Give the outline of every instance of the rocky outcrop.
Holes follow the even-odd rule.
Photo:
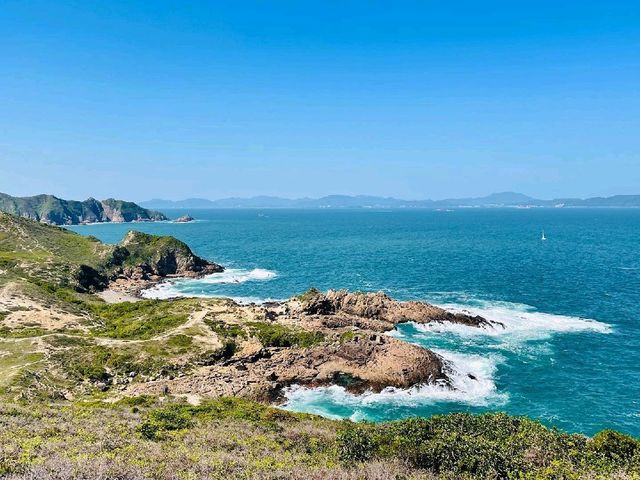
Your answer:
[[[195,220],[192,216],[188,215],[185,215],[181,216],[173,221],[176,223],[187,223],[191,222]]]
[[[224,267],[195,255],[185,243],[171,236],[157,236],[135,231],[129,231],[119,245],[114,248],[113,253],[107,262],[106,268],[109,273],[110,286],[132,293],[136,293],[168,277],[198,277],[224,271]]]
[[[415,385],[437,383],[445,385],[449,383],[444,362],[438,355],[428,350],[387,336],[364,333],[347,342],[326,344],[306,349],[292,348],[258,348],[251,354],[237,355],[228,362],[203,368],[191,375],[173,379],[160,379],[131,386],[130,393],[136,394],[147,393],[197,394],[208,397],[229,396],[238,396],[267,401],[281,401],[283,388],[293,385],[313,387],[332,385],[339,385],[353,393],[361,393],[365,391],[380,391],[387,387],[408,388]]]
[[[397,324],[409,322],[422,323],[442,323],[447,322],[482,328],[504,328],[503,324],[488,320],[482,317],[449,312],[439,307],[423,302],[414,301],[402,302],[392,299],[382,292],[374,293],[351,293],[345,290],[331,290],[325,294],[314,290],[310,291],[288,302],[287,306],[293,315],[313,317],[329,328],[348,327],[362,328],[382,332],[393,329]]]
[[[330,291],[326,294],[313,290],[301,296],[282,303],[272,303],[259,306],[236,307],[232,316],[237,319],[245,314],[249,322],[259,319],[272,325],[321,333],[324,340],[317,344],[306,348],[292,347],[265,347],[249,335],[236,338],[239,343],[234,355],[222,363],[215,363],[200,369],[192,375],[174,379],[158,379],[131,387],[133,393],[156,393],[195,394],[203,396],[242,396],[261,400],[280,401],[284,387],[295,385],[311,387],[339,385],[351,392],[380,391],[387,387],[406,388],[422,385],[438,385],[444,388],[454,388],[449,377],[453,367],[435,352],[384,334],[400,323],[411,321],[420,323],[439,322],[458,323],[478,328],[503,328],[502,324],[476,316],[452,313],[424,302],[399,302],[382,293],[350,293],[346,291]],[[243,324],[240,319],[235,328]]]
[[[194,254],[190,248],[183,242],[171,236],[157,236],[135,231],[129,231],[119,245],[129,252],[126,262],[133,266],[146,266],[152,274],[164,277],[174,275],[183,276],[201,275],[225,271],[222,266],[206,260]]]
[[[51,195],[39,195],[31,197],[14,197],[0,193],[0,210],[21,217],[26,218],[53,225],[71,225],[87,223],[112,222],[151,221],[167,220],[166,216],[159,212],[145,209],[134,203],[113,199],[108,199],[101,201],[91,198],[84,201],[65,200]]]

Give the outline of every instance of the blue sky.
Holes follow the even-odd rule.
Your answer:
[[[544,198],[640,193],[640,2],[463,2],[277,1],[244,2],[4,0],[0,12],[0,191],[21,195],[49,192],[68,198],[116,196],[129,199],[244,196],[265,194],[295,197],[338,193],[388,195],[406,198],[437,198],[480,195],[509,189]]]

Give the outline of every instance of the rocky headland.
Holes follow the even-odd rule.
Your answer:
[[[224,267],[195,255],[186,244],[172,237],[162,237],[135,231],[130,231],[113,251],[111,258],[107,263],[108,277],[108,284],[104,287],[125,292],[132,295],[138,295],[141,291],[168,278],[181,277],[198,278],[209,274],[224,272]]]
[[[446,388],[453,388],[449,379],[450,365],[436,353],[384,334],[403,322],[431,323],[457,323],[479,328],[503,328],[502,324],[479,317],[452,313],[424,302],[399,302],[382,293],[351,293],[344,290],[323,293],[312,290],[285,302],[245,306],[228,301],[224,309],[207,312],[204,321],[214,326],[219,343],[233,342],[233,352],[223,362],[202,366],[191,374],[168,378],[158,378],[126,387],[137,394],[167,392],[205,397],[240,396],[262,400],[279,401],[284,388],[293,385],[313,387],[338,384],[351,392],[380,391],[388,387],[407,388],[418,385],[438,384]],[[259,330],[273,332],[264,336]],[[300,338],[313,340],[304,342],[295,340]]]
[[[92,223],[113,222],[119,223],[130,222],[165,221],[167,217],[162,213],[144,208],[134,203],[111,198],[101,201],[91,198],[84,201],[66,200],[50,195],[43,194],[30,197],[14,197],[0,192],[0,211],[48,224],[55,225],[71,225]]]

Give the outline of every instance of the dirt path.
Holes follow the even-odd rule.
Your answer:
[[[204,322],[205,317],[212,311],[206,307],[204,309],[192,312],[186,322],[176,327],[148,339],[136,339],[132,340],[124,339],[116,339],[104,337],[94,337],[96,344],[106,346],[117,346],[137,344],[153,341],[163,340],[176,335],[184,333],[191,329],[197,330],[200,334],[188,333],[196,342],[205,344],[214,349],[223,347],[217,335],[208,328]]]

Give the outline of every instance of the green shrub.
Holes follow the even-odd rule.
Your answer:
[[[413,467],[441,474],[460,476],[509,478],[513,477],[530,478],[571,478],[575,472],[596,472],[609,473],[621,468],[626,471],[635,471],[635,459],[640,457],[638,441],[619,432],[603,431],[590,440],[581,435],[561,433],[547,428],[538,422],[523,418],[499,414],[472,415],[459,413],[429,418],[419,418],[379,424],[350,424],[337,434],[337,447],[340,458],[348,462],[376,459],[392,459],[407,463]]]
[[[19,338],[38,337],[48,333],[45,329],[38,327],[27,327],[12,329],[5,326],[0,326],[0,338]]]
[[[603,430],[594,436],[588,445],[589,449],[596,457],[614,465],[621,466],[625,465],[631,462],[635,454],[640,451],[640,443],[630,436],[611,430]]]
[[[344,331],[340,336],[340,342],[343,343],[347,343],[351,341],[355,338],[356,334],[352,331]]]
[[[188,316],[185,306],[179,302],[156,300],[144,300],[136,302],[127,302],[112,304],[93,304],[89,305],[90,310],[98,320],[102,322],[102,326],[95,330],[98,334],[114,338],[131,339],[147,339],[187,322]]]
[[[56,348],[73,347],[77,347],[88,346],[93,344],[93,340],[83,337],[79,336],[65,335],[61,334],[61,335],[48,336],[45,341],[50,345]]]
[[[112,375],[125,375],[132,371],[141,372],[149,372],[156,366],[151,359],[147,362],[138,358],[129,350],[94,345],[92,346],[83,346],[57,352],[52,355],[52,359],[61,366],[69,376],[77,381],[107,382]]]
[[[227,323],[223,321],[214,318],[210,318],[207,316],[204,320],[205,324],[209,326],[214,333],[223,341],[226,339],[230,339],[243,338],[247,336],[244,330],[240,325],[232,323]]]
[[[196,420],[209,420],[232,419],[257,423],[265,425],[272,425],[280,421],[292,421],[305,415],[291,413],[254,402],[234,397],[224,397],[208,401],[198,405],[192,405],[185,403],[177,403],[152,410],[148,413],[138,430],[143,437],[152,440],[164,440],[167,436],[167,432],[182,430],[192,427]]]
[[[302,302],[306,302],[312,299],[321,294],[321,292],[317,289],[313,287],[311,288],[305,292],[294,297]]]
[[[315,332],[299,329],[295,329],[275,323],[261,322],[248,322],[251,331],[265,347],[308,347],[314,345],[323,341],[325,337],[321,332]]]
[[[176,347],[182,349],[189,347],[193,344],[193,338],[187,335],[181,334],[170,337],[166,343],[172,347]]]
[[[152,440],[157,440],[165,438],[167,432],[182,430],[190,427],[193,423],[191,419],[192,415],[188,407],[181,405],[170,405],[170,406],[150,411],[143,422],[137,429],[143,437]]]
[[[374,437],[374,433],[373,429],[360,425],[356,426],[351,426],[340,431],[337,434],[338,453],[341,459],[347,462],[359,462],[368,460],[373,456],[377,446]]]

